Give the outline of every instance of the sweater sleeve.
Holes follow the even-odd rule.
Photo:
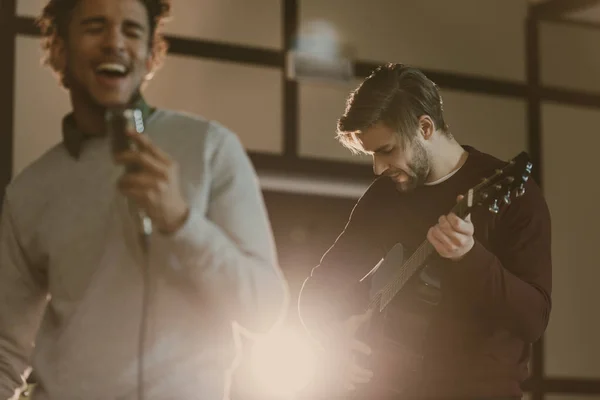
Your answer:
[[[450,265],[453,272],[447,274],[450,280],[449,284],[460,300],[468,307],[476,307],[484,312],[494,323],[514,332],[528,342],[534,342],[542,336],[548,324],[551,307],[552,264],[551,257],[551,226],[549,209],[538,186],[531,179],[526,186],[526,194],[514,200],[497,219],[494,236],[494,249],[488,249],[476,240],[474,247],[457,265]]]
[[[377,180],[359,200],[352,210],[350,217],[344,229],[333,244],[324,255],[318,265],[312,269],[310,276],[303,282],[298,301],[298,309],[300,318],[304,326],[310,334],[318,339],[327,329],[331,323],[358,313],[353,307],[367,292],[363,293],[358,283],[381,259],[385,253],[385,247],[379,237],[382,227],[378,227],[375,211],[382,206],[377,204]]]
[[[212,123],[209,131],[207,151],[210,186],[210,197],[207,211],[196,204],[190,204],[190,213],[183,227],[173,235],[160,237],[171,255],[173,268],[184,275],[204,297],[218,308],[227,317],[251,332],[264,333],[281,321],[289,303],[288,288],[278,264],[273,235],[256,173],[243,147],[235,135],[219,125]]]
[[[12,397],[18,389],[22,387],[29,372],[30,358],[34,345],[34,341],[46,302],[46,291],[45,286],[33,273],[20,244],[7,199],[5,197],[0,224],[0,399],[7,399]]]

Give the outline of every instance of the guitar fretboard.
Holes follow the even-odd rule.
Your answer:
[[[413,253],[405,263],[400,267],[398,272],[392,280],[372,298],[369,304],[369,309],[374,309],[378,307],[380,312],[384,310],[386,306],[390,303],[407,282],[420,268],[434,252],[436,248],[426,239]],[[459,201],[451,211],[461,218],[465,217],[469,208],[466,201]]]

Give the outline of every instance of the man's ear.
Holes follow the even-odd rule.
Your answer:
[[[432,119],[428,115],[424,115],[420,117],[419,118],[419,131],[421,135],[422,135],[424,140],[426,140],[430,139],[435,131],[436,128],[434,123]]]
[[[155,72],[154,70],[155,58],[154,49],[151,48],[149,53],[146,59],[145,65],[146,71],[145,76],[145,80],[150,81],[153,77]]]
[[[67,61],[67,57],[66,44],[64,40],[59,37],[55,37],[52,41],[49,48],[49,58],[48,62],[53,69],[62,76],[64,75],[66,69]]]

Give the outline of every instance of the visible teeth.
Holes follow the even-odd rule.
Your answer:
[[[123,74],[126,72],[126,68],[124,65],[116,63],[103,63],[97,67],[97,71],[100,72],[114,72]]]

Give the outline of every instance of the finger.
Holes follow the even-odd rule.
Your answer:
[[[166,164],[171,162],[171,160],[167,153],[162,150],[151,141],[147,135],[142,134],[135,132],[129,132],[128,135],[133,139],[135,143],[142,152],[146,152],[150,154],[161,161]]]
[[[350,350],[358,352],[366,355],[370,355],[372,351],[370,347],[365,343],[361,341],[357,340],[353,340],[350,344]]]
[[[368,383],[372,379],[373,375],[372,371],[361,367],[354,363],[350,365],[349,373],[351,382],[354,383]]]
[[[359,324],[363,324],[367,322],[371,319],[373,312],[373,310],[372,309],[368,309],[365,313],[358,315],[358,317],[356,320]]]
[[[150,202],[147,191],[143,189],[135,188],[127,188],[125,189],[120,189],[121,193],[128,198],[134,201],[137,207],[141,208],[143,210],[147,209]]]
[[[439,254],[444,255],[446,254],[446,250],[445,247],[442,242],[439,241],[433,233],[434,227],[430,228],[427,234],[427,238],[428,240]]]
[[[454,229],[447,216],[443,215],[439,217],[438,221],[438,225],[441,230],[445,233],[450,234]]]
[[[350,366],[350,372],[355,376],[365,377],[369,377],[369,378],[373,376],[373,372],[370,370],[362,367],[358,364],[356,362],[352,362]]]
[[[471,215],[470,213],[463,219],[466,221],[470,222],[471,220]],[[457,202],[461,201],[464,197],[464,195],[458,195],[457,198]]]
[[[372,378],[370,377],[353,377],[350,379],[352,383],[351,385],[354,387],[357,387],[354,385],[365,384],[370,382]]]
[[[145,170],[160,178],[164,179],[168,179],[168,170],[165,164],[146,153],[134,151],[127,151],[115,156],[115,162],[120,165],[131,166],[136,166]]]
[[[455,251],[456,247],[448,237],[445,233],[443,233],[439,227],[436,226],[430,229],[431,238],[433,241],[432,243],[438,252],[445,254],[450,254]]]
[[[460,246],[462,242],[463,238],[460,236],[464,236],[457,232],[446,216],[440,217],[438,225],[435,228],[434,233],[439,240],[443,243],[454,246]]]
[[[122,176],[119,180],[117,184],[119,188],[125,190],[129,189],[133,189],[147,191],[155,191],[160,192],[165,190],[166,182],[157,178],[156,176],[146,173],[130,173]]]
[[[359,327],[369,321],[372,315],[372,309],[368,309],[366,313],[351,316],[348,320],[348,327],[352,332],[356,331]]]
[[[350,379],[353,385],[354,384],[363,384],[371,382],[372,376],[356,375],[352,375],[352,376]]]
[[[466,235],[473,235],[474,231],[474,227],[470,220],[470,214],[464,219],[459,218],[456,214],[450,213],[445,219],[452,228],[455,231],[461,234]]]

